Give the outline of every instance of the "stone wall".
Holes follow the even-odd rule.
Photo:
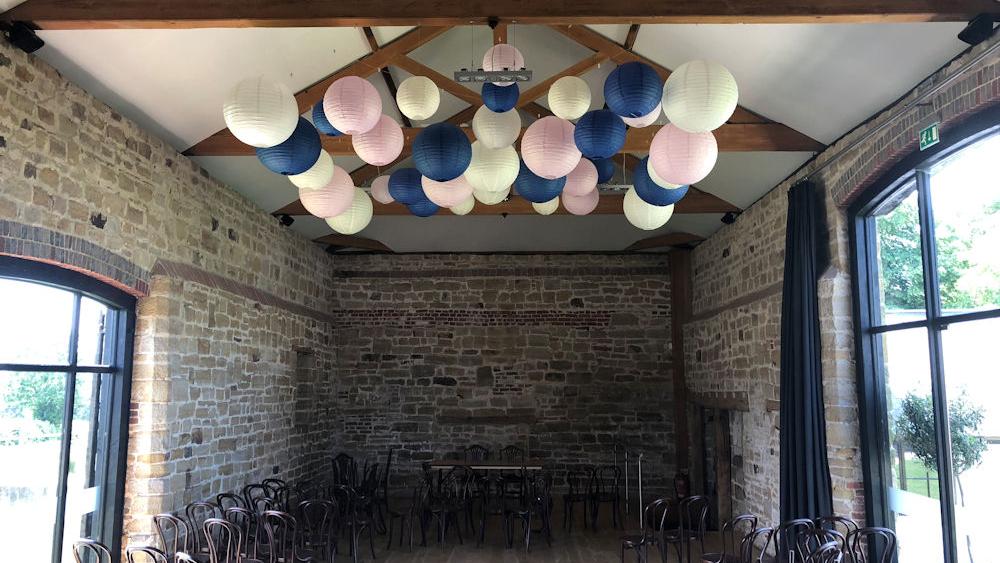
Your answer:
[[[939,121],[944,139],[955,125],[1000,101],[1000,56],[995,52],[987,56],[980,55],[1000,38],[996,37],[963,55],[927,79],[892,106],[842,138],[744,212],[734,224],[725,227],[695,249],[693,256],[693,320],[684,326],[688,389],[691,397],[705,405],[732,409],[733,478],[734,513],[755,512],[771,523],[779,520],[779,453],[778,430],[781,292],[788,188],[808,174],[825,189],[832,262],[819,283],[823,369],[829,459],[832,473],[835,512],[864,519],[864,503],[856,392],[847,217],[843,207],[904,156],[916,150],[918,130]],[[931,95],[920,103],[914,102],[929,91]],[[974,65],[960,72],[966,62]]]
[[[339,307],[334,325],[336,403],[342,447],[350,453],[378,452],[397,445],[402,475],[413,475],[421,462],[457,454],[466,446],[479,443],[495,450],[509,444],[519,445],[555,471],[558,486],[566,467],[610,462],[613,440],[622,438],[646,451],[648,487],[663,490],[675,471],[671,377],[669,272],[663,255],[447,256],[338,256],[336,267]]]

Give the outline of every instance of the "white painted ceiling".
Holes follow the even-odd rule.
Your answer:
[[[965,47],[956,37],[962,23],[916,23],[910,24],[662,25],[642,25],[633,50],[671,69],[695,57],[717,60],[727,66],[738,80],[741,105],[828,144],[903,94]],[[181,151],[224,127],[220,107],[229,88],[245,76],[264,75],[284,82],[294,91],[310,85],[369,52],[369,45],[358,28],[40,31],[47,45],[38,54],[76,83]],[[397,251],[529,251],[620,250],[637,240],[663,232],[685,231],[709,237],[721,225],[719,214],[677,215],[655,234],[632,228],[622,216],[476,216],[456,217],[445,212],[430,218],[379,216],[359,235],[380,240]],[[746,208],[813,155],[799,152],[722,153],[714,171],[698,187]],[[286,179],[270,173],[252,157],[198,157],[197,162],[269,213],[296,199],[296,190]],[[522,51],[537,83],[588,56],[591,51],[541,26],[510,26],[507,39]],[[446,75],[461,67],[478,67],[493,38],[487,26],[454,28],[410,54],[414,59]],[[603,81],[614,65],[606,62],[582,76],[592,87],[594,108],[603,106]],[[291,228],[312,239],[333,232],[319,219],[299,216]],[[441,121],[463,109],[467,104],[442,91],[442,105],[432,121]],[[379,74],[369,77],[381,95],[385,112],[398,120],[400,116]],[[590,26],[616,42],[624,42],[628,25]],[[383,45],[410,30],[405,27],[374,28],[376,40]],[[357,158],[337,157],[337,163],[350,171],[362,164]],[[390,69],[397,84],[409,75],[399,68]]]

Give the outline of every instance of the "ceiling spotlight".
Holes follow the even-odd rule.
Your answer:
[[[14,22],[10,24],[3,24],[3,31],[7,40],[16,47],[27,53],[32,53],[38,50],[45,45],[44,41],[37,36],[34,29],[25,22]]]
[[[738,214],[733,212],[728,212],[721,218],[721,222],[727,225],[731,225],[731,224],[735,223],[738,216]]]
[[[280,224],[286,227],[290,226],[294,223],[295,219],[291,216],[287,214],[283,214],[278,217]]]
[[[327,253],[332,255],[333,254],[337,253],[342,247],[331,244],[326,246],[325,251]]]
[[[994,19],[992,15],[983,13],[973,18],[961,32],[957,36],[960,40],[970,45],[974,46],[986,40],[993,34],[994,28]]]

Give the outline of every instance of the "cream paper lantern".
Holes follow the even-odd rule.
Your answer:
[[[326,221],[333,230],[341,234],[348,235],[353,235],[365,228],[371,221],[373,214],[373,206],[370,198],[366,192],[359,188],[355,188],[353,200],[347,210],[336,216],[326,219]]]
[[[484,105],[476,111],[472,123],[472,128],[477,140],[481,142],[486,147],[492,149],[498,149],[512,145],[520,135],[521,123],[520,113],[515,110],[500,113],[494,112]]]
[[[666,224],[672,216],[674,209],[674,205],[658,206],[652,205],[642,200],[638,195],[634,187],[630,187],[623,199],[623,208],[626,219],[634,226],[643,230],[654,230]]]
[[[425,196],[433,203],[441,207],[451,208],[464,202],[472,196],[473,189],[464,176],[460,176],[455,179],[443,182],[438,182],[426,177],[421,177],[421,184]]]
[[[644,128],[656,122],[662,111],[662,103],[658,103],[653,111],[643,116],[634,118],[626,117],[621,118],[627,126],[634,128]]]
[[[549,201],[541,203],[532,203],[532,206],[537,213],[546,216],[553,214],[558,209],[560,201],[558,196]]]
[[[511,191],[510,186],[505,189],[500,191],[492,191],[474,190],[473,195],[476,200],[485,205],[495,205],[502,202],[507,199]]]
[[[394,202],[395,200],[389,193],[388,189],[389,181],[389,175],[383,175],[376,178],[372,183],[370,196],[376,201],[382,204],[388,204]]]
[[[464,175],[475,191],[500,192],[510,187],[518,176],[520,165],[517,153],[511,145],[497,150],[488,148],[479,139],[472,144],[472,159]]]
[[[429,78],[422,76],[411,76],[403,81],[397,89],[396,98],[397,105],[401,113],[412,120],[423,121],[431,118],[439,108],[440,102],[440,92],[436,84]]]
[[[327,185],[333,177],[334,171],[334,162],[331,156],[325,151],[321,151],[320,155],[316,163],[306,171],[300,174],[288,176],[288,179],[297,187],[301,189],[318,189]]]
[[[243,79],[230,92],[223,106],[223,115],[226,125],[236,138],[248,145],[259,148],[266,148],[280,144],[290,137],[298,124],[299,112],[296,100],[288,88],[283,84],[260,77]]]
[[[557,80],[549,89],[547,98],[549,107],[553,114],[561,119],[574,120],[579,118],[590,109],[592,97],[589,85],[581,78],[574,76],[566,76]]]
[[[657,185],[665,189],[673,189],[680,188],[682,185],[668,182],[659,177],[656,173],[654,168],[648,159],[646,166],[647,170],[647,173],[652,181]]]
[[[353,199],[354,185],[351,176],[341,167],[334,165],[330,181],[325,185],[316,189],[298,188],[299,198],[304,207],[310,214],[324,219],[341,214],[350,207]]]
[[[662,106],[665,114],[671,123],[684,130],[693,133],[712,131],[725,123],[734,112],[738,102],[738,86],[732,74],[722,65],[711,61],[696,60],[685,63],[672,72],[666,81],[663,91]]]
[[[474,207],[476,200],[474,195],[470,195],[461,203],[450,208],[449,208],[452,213],[456,215],[462,216],[466,215],[471,212]]]

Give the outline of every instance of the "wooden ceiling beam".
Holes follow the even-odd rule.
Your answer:
[[[493,43],[494,45],[507,43],[508,33],[508,24],[503,22],[499,22],[493,29]]]
[[[482,105],[481,95],[431,68],[407,56],[404,55],[397,58],[392,64],[406,71],[413,75],[424,76],[432,80],[439,88],[472,105]]]
[[[397,88],[388,66],[383,66],[380,70],[381,75],[391,97],[395,100],[397,92]],[[363,33],[373,53],[381,48],[379,45],[370,26],[364,26]],[[401,113],[401,118],[402,122],[405,127],[413,127],[409,118]]]
[[[610,58],[610,53],[602,50],[553,75],[521,93],[517,103],[517,108],[523,108],[534,103],[538,99],[547,95],[549,89],[558,79],[568,76],[579,76],[598,66],[602,62]]]
[[[683,232],[675,232],[650,237],[637,241],[625,249],[627,251],[633,251],[650,249],[654,248],[677,247],[689,247],[694,244],[702,242],[706,239],[702,237],[694,234]]]
[[[315,239],[314,242],[330,245],[341,248],[354,248],[379,252],[394,253],[394,251],[382,242],[372,239],[357,236],[334,233]]]
[[[491,17],[517,24],[598,24],[714,23],[867,23],[942,21],[966,21],[980,13],[996,13],[999,9],[993,0],[829,0],[805,3],[800,0],[679,0],[622,0],[615,2],[560,0],[525,2],[521,0],[468,0],[441,2],[419,2],[396,0],[369,0],[365,2],[346,2],[342,0],[287,0],[280,2],[236,0],[111,0],[29,0],[4,13],[0,18],[7,21],[31,21],[43,29],[203,28],[210,27],[314,27],[424,25],[449,26],[489,23]]]
[[[629,28],[626,37],[625,41],[623,45],[625,49],[631,51],[633,48],[639,32],[640,26],[639,24],[632,24]]]

